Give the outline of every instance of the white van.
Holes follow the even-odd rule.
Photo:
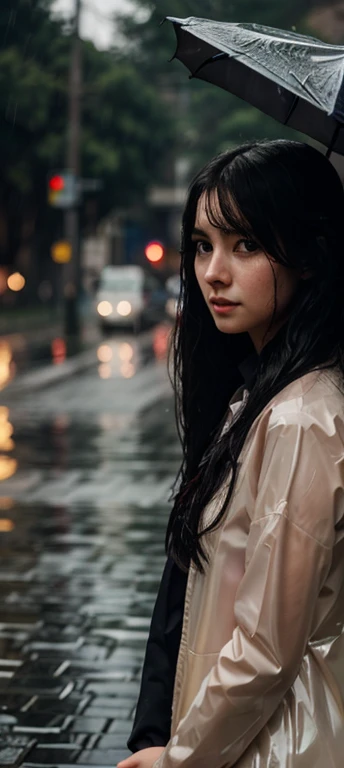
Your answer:
[[[152,298],[160,285],[154,276],[146,274],[143,268],[137,265],[124,265],[122,266],[108,266],[104,267],[100,276],[99,284],[96,295],[96,308],[100,324],[103,329],[113,326],[130,326],[134,329],[139,329],[145,316],[149,316],[152,309]]]

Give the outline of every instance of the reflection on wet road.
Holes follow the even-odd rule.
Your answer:
[[[6,336],[0,336],[0,392],[16,377],[26,371],[37,369],[44,365],[51,364],[58,365],[64,362],[67,358],[77,354],[96,342],[100,337],[100,331],[93,323],[86,324],[78,341],[73,340],[68,343],[62,335],[60,330],[49,327],[27,333],[13,333]]]
[[[38,371],[23,374],[2,392],[0,415],[0,677],[0,763],[7,766],[78,765],[113,766],[127,754],[125,743],[138,691],[140,670],[153,602],[164,561],[163,539],[169,507],[168,498],[179,461],[179,447],[174,426],[172,394],[166,371],[167,328],[159,326],[140,338],[124,335],[106,338],[87,351],[88,363],[75,357],[74,368],[55,380],[42,370],[43,387],[37,384]]]
[[[17,367],[14,358],[12,344],[11,346],[10,342],[4,339],[0,339],[0,391],[7,385],[11,382],[15,375]]]

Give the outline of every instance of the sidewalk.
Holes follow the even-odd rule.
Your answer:
[[[51,308],[45,306],[23,309],[12,313],[4,312],[0,317],[0,340],[7,340],[15,345],[17,339],[24,336],[28,344],[33,342],[38,343],[51,339],[57,336],[65,337],[64,328],[64,320],[62,308]],[[93,341],[101,336],[96,317],[93,312],[91,302],[88,305],[84,304],[80,311],[80,334],[81,340],[85,343]]]
[[[62,328],[63,324],[63,318],[61,309],[54,308],[43,306],[32,307],[24,308],[9,312],[3,311],[0,316],[0,336],[8,337],[13,334],[22,333],[40,334],[46,330],[47,326],[58,330]]]
[[[114,766],[128,754],[125,744],[130,730],[139,688],[140,673],[152,609],[165,558],[163,545],[169,507],[166,500],[178,466],[180,450],[175,432],[172,397],[168,397],[147,408],[134,419],[117,404],[117,411],[100,427],[96,417],[86,424],[70,425],[59,416],[49,439],[43,448],[40,422],[17,436],[19,463],[26,469],[12,494],[9,480],[0,485],[0,758],[0,765],[8,768],[44,766]],[[45,467],[46,483],[33,483],[39,461]]]

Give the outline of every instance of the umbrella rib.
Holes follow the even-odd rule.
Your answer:
[[[226,58],[231,59],[239,58],[244,54],[241,52],[237,52],[230,54],[226,52],[221,52],[208,58],[197,67],[195,71],[190,74],[189,79],[195,78],[204,67],[209,64]],[[316,98],[310,89],[291,71],[290,74],[309,96],[313,102],[315,102],[321,109],[322,104],[320,100]],[[292,112],[288,114],[287,121],[290,119],[292,113],[297,105],[293,101],[292,108]],[[270,74],[270,70],[260,61],[260,66]],[[255,61],[246,50],[244,56]],[[281,82],[281,87],[287,88],[286,83]],[[242,62],[244,65],[249,67],[251,65]],[[300,98],[296,93],[294,98]]]
[[[221,52],[210,57],[200,64],[196,70],[191,74],[190,79],[197,76],[197,75],[202,68],[208,64],[220,60],[224,58],[230,58],[230,54],[229,54],[225,52]]]
[[[299,96],[295,95],[294,97],[291,105],[286,118],[284,122],[285,125],[287,125],[290,119],[296,108],[297,104],[299,100]]]
[[[312,100],[316,102],[321,109],[323,107],[321,100],[317,98],[307,86],[306,84],[306,80],[302,82],[302,80],[292,71],[288,72],[292,78],[293,77],[296,81],[312,99]],[[307,77],[307,78],[311,75],[308,75]]]

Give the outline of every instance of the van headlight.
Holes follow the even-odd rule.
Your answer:
[[[107,317],[112,314],[113,310],[113,306],[112,305],[109,301],[103,300],[97,306],[97,310],[98,314],[102,317]]]
[[[118,303],[118,304],[116,308],[118,314],[121,316],[125,317],[130,315],[132,311],[132,307],[129,301],[123,300]]]

